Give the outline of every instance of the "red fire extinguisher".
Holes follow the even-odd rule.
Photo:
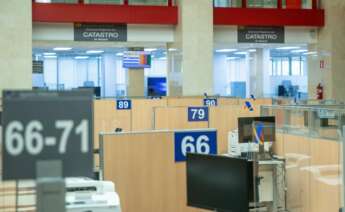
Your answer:
[[[322,100],[323,98],[323,89],[324,89],[321,83],[319,83],[316,89],[316,96],[317,100]]]

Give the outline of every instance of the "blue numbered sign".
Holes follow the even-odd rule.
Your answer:
[[[188,121],[191,122],[207,121],[209,120],[209,116],[208,107],[188,107]]]
[[[181,132],[175,132],[175,138],[174,136],[175,142],[175,162],[179,162],[186,161],[186,156],[188,152],[192,153],[209,154],[217,154],[217,134],[216,130],[212,131],[197,131],[185,132],[187,131]]]
[[[131,110],[132,107],[131,100],[117,100],[116,103],[116,109],[119,110]]]
[[[215,98],[207,98],[202,102],[204,102],[204,106],[210,107],[211,106],[217,106],[218,104],[217,99]]]

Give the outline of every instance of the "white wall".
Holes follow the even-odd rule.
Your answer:
[[[218,94],[224,96],[230,94],[228,93],[227,92],[227,88],[229,85],[228,80],[227,82],[228,77],[229,67],[227,60],[227,56],[224,54],[215,54],[214,57],[214,63],[213,67],[214,74],[213,72],[214,78],[214,94]]]
[[[145,76],[148,77],[167,77],[167,60],[155,59],[152,60],[151,68],[147,69],[145,69]]]

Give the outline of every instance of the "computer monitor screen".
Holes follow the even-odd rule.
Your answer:
[[[199,154],[187,154],[187,204],[188,206],[212,210],[231,212],[249,212],[249,203],[253,198],[253,163],[244,159],[232,158],[224,156],[220,156]]]
[[[269,117],[242,117],[238,118],[238,125],[239,143],[245,143],[252,142],[253,140],[253,123],[255,123],[259,127],[260,122],[262,124],[261,131],[261,136],[264,142],[274,142],[275,140],[275,117],[271,116]]]
[[[89,89],[92,90],[93,93],[95,97],[100,97],[101,95],[101,87],[97,86],[93,87],[82,86],[84,87],[79,87],[80,90],[86,89],[85,90]]]

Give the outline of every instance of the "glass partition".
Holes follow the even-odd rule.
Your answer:
[[[343,195],[342,172],[342,142],[343,138],[342,129],[345,122],[345,110],[338,106],[334,105],[330,107],[318,105],[313,106],[261,106],[261,115],[272,115],[276,117],[277,129],[277,138],[274,149],[276,154],[283,157],[286,161],[287,209],[291,211],[320,212],[338,212],[343,205],[342,197]]]

